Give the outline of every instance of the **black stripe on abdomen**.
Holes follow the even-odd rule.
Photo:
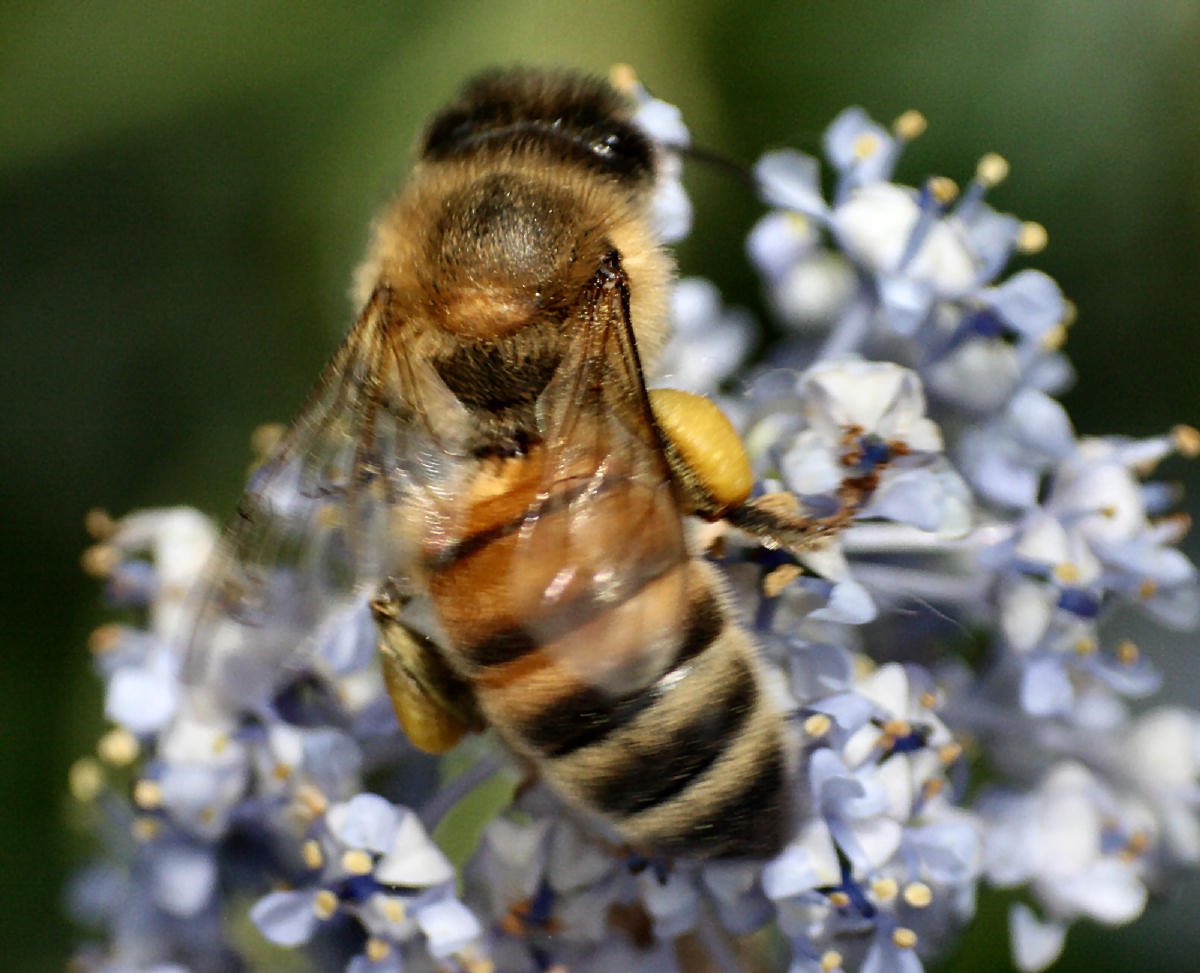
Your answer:
[[[718,803],[698,815],[687,829],[662,837],[655,842],[656,851],[668,855],[674,854],[715,858],[769,858],[779,853],[787,842],[790,823],[790,805],[787,798],[787,764],[781,741],[776,741],[748,766],[739,786]]]
[[[652,685],[618,696],[593,687],[587,687],[557,701],[514,728],[522,737],[547,757],[564,757],[584,747],[598,743],[626,725],[659,700],[662,692],[661,680]],[[683,639],[664,677],[669,676],[688,663],[714,642],[724,629],[725,619],[720,604],[712,592],[707,590],[691,604]]]
[[[728,675],[715,694],[695,699],[694,712],[663,738],[638,742],[629,748],[616,771],[593,776],[585,785],[591,801],[599,809],[620,818],[651,809],[675,797],[706,772],[730,745],[756,705],[757,689],[753,675],[744,661],[739,658],[732,661]]]

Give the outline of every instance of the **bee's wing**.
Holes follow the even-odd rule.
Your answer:
[[[566,505],[561,516],[531,517],[517,550],[516,570],[527,570],[545,548],[559,548],[565,571],[545,588],[541,610],[529,622],[534,638],[553,654],[557,664],[580,682],[616,696],[639,689],[666,670],[683,640],[688,608],[685,537],[661,437],[653,418],[629,316],[629,298],[624,273],[616,263],[594,281],[578,308],[568,349],[539,401],[539,424],[549,448],[544,496],[557,490]],[[537,618],[546,619],[539,632]]]
[[[391,318],[387,289],[379,289],[328,365],[307,403],[269,458],[254,473],[192,597],[183,633],[185,681],[211,689],[218,697],[248,705],[260,702],[283,677],[348,618],[387,576],[402,580],[412,559],[409,524],[435,502],[435,495],[452,484],[462,410],[427,363],[416,361],[404,352],[404,324]],[[430,426],[429,416],[438,416],[437,431]]]

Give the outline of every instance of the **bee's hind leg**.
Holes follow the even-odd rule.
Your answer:
[[[384,681],[401,726],[412,743],[421,750],[434,754],[446,752],[468,731],[480,731],[484,725],[470,687],[447,665],[439,648],[433,640],[402,621],[401,616],[406,600],[392,581],[387,581],[370,604],[380,637],[379,648]]]
[[[751,498],[754,478],[743,443],[730,422],[715,404],[703,396],[672,389],[655,389],[648,392],[655,421],[661,436],[675,487],[685,511],[712,521],[723,519],[738,528],[762,539],[769,546],[797,549],[810,546],[837,529],[836,517],[820,519],[805,516],[796,497],[788,493],[774,493]]]

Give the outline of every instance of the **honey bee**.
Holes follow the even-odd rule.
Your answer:
[[[336,612],[370,594],[384,678],[401,724],[417,747],[444,752],[465,732],[489,727],[567,801],[637,849],[659,855],[712,858],[769,857],[785,843],[790,819],[788,735],[753,642],[736,621],[717,569],[688,544],[687,517],[729,521],[776,544],[805,544],[822,529],[774,498],[750,499],[753,476],[738,436],[711,401],[684,392],[646,389],[642,371],[664,344],[667,294],[674,266],[651,230],[648,211],[661,151],[631,121],[632,105],[607,82],[572,73],[514,69],[481,74],[428,123],[408,182],[378,218],[356,286],[361,312],[297,419],[251,480],[199,592],[187,663],[194,683],[253,701],[300,643],[313,640]]]

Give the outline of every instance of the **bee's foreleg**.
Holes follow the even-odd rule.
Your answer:
[[[790,548],[806,547],[834,530],[828,521],[805,516],[796,497],[787,493],[774,493],[751,498],[754,476],[740,436],[720,409],[705,397],[673,389],[655,389],[648,392],[656,424],[662,436],[675,487],[686,512],[711,520],[723,519],[772,546]]]
[[[389,581],[370,604],[380,637],[379,648],[384,680],[401,726],[412,743],[420,749],[430,753],[442,753],[448,750],[468,731],[479,731],[484,725],[477,708],[472,690],[446,663],[440,649],[432,639],[408,625],[400,617],[405,601]]]

